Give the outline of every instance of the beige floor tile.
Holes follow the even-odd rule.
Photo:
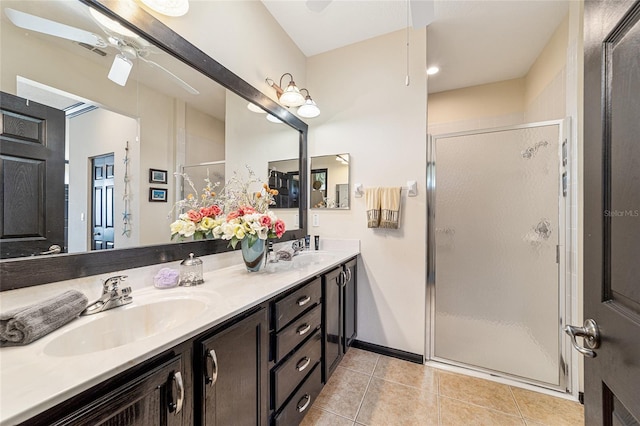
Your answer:
[[[473,405],[463,402],[441,396],[439,400],[440,412],[440,421],[442,426],[502,426],[523,426],[525,422],[518,416],[513,416],[497,411]]]
[[[421,389],[379,379],[373,377],[369,386],[356,420],[357,423],[370,426],[384,425],[382,426],[397,425],[408,426],[415,425],[425,426],[438,424],[438,412],[437,395]]]
[[[556,426],[565,426],[584,425],[584,408],[580,403],[536,392],[514,387],[511,387],[512,391],[521,413],[525,420],[532,420],[539,423]]]
[[[514,415],[519,416],[520,414],[510,390],[509,386],[502,384],[486,380],[473,377],[450,373],[438,372],[439,390],[439,395],[451,398]]]
[[[350,348],[341,361],[339,365],[342,367],[358,371],[369,375],[373,374],[377,362],[380,357],[378,354],[355,348]]]
[[[409,386],[417,387],[433,393],[437,393],[437,374],[435,370],[426,366],[385,356],[381,356],[373,373],[374,377],[400,383]]]
[[[304,418],[300,425],[301,426],[353,426],[354,422],[343,417],[336,415],[324,410],[312,407],[309,412]]]
[[[321,408],[349,419],[354,420],[370,379],[368,375],[338,366],[317,398],[314,404],[314,408]]]

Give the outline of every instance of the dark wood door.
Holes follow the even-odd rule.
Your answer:
[[[184,391],[184,384],[181,369],[182,365],[181,358],[177,356],[171,360],[153,369],[124,385],[104,395],[96,395],[94,402],[77,410],[60,420],[44,419],[30,420],[24,424],[70,425],[135,426],[163,425],[172,426],[178,426],[183,424],[183,417],[189,406],[185,401],[183,396],[181,407],[178,402]]]
[[[36,255],[48,251],[52,245],[64,246],[64,212],[65,208],[64,179],[65,115],[62,111],[0,91],[0,258],[9,258]]]
[[[114,249],[114,153],[92,158],[92,250]]]
[[[342,287],[344,280],[344,273],[341,266],[329,272],[323,276],[323,311],[324,337],[323,360],[324,364],[323,379],[325,384],[341,360],[343,355],[343,317],[342,300],[343,294]]]
[[[595,321],[599,327],[601,344],[594,350],[595,358],[585,358],[585,417],[587,425],[640,425],[640,2],[616,0],[612,1],[587,1],[585,5],[584,130],[584,317]]]
[[[357,260],[353,259],[345,264],[346,281],[344,287],[344,292],[343,296],[344,304],[343,311],[344,319],[343,350],[345,354],[357,336]]]
[[[198,378],[194,381],[198,386],[197,392],[202,395],[202,403],[195,423],[208,426],[223,425],[266,425],[268,414],[268,333],[267,310],[263,308],[205,340],[200,344]]]

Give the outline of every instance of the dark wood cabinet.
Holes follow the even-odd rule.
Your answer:
[[[87,392],[82,397],[89,397],[88,401],[83,404],[65,403],[36,417],[24,423],[31,425],[87,425],[132,426],[160,425],[175,426],[189,424],[186,415],[191,409],[187,401],[186,389],[184,379],[182,358],[178,355],[154,368],[149,370],[130,380],[124,384],[102,394],[94,394],[92,400]]]
[[[271,304],[272,319],[271,328],[271,365],[270,408],[272,415],[272,425],[295,425],[301,421],[322,387],[321,374],[322,352],[322,280],[318,277],[293,289],[278,297]]]
[[[323,303],[324,345],[323,358],[324,362],[323,381],[327,381],[357,336],[357,259],[354,258],[341,266],[323,275]]]
[[[209,426],[218,425],[266,425],[268,420],[267,400],[268,378],[268,320],[266,308],[261,308],[234,324],[197,343],[196,355],[200,357],[196,364],[196,394],[201,396],[199,411],[195,417],[195,423]]]
[[[117,375],[24,422],[29,425],[108,425],[112,426],[181,425],[291,425],[299,423],[356,336],[357,263],[355,258],[319,277],[313,278],[264,302]]]

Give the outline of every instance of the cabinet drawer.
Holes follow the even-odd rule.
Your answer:
[[[276,302],[274,307],[275,319],[274,328],[277,332],[309,308],[320,302],[321,296],[321,279],[317,278],[288,296]]]
[[[298,425],[307,413],[312,404],[322,389],[321,374],[321,369],[318,364],[313,371],[296,393],[292,397],[284,407],[280,413],[275,418],[275,426],[281,426]]]
[[[279,362],[283,358],[293,349],[314,333],[316,329],[320,328],[321,322],[321,304],[317,306],[297,320],[293,322],[276,334],[275,362]]]
[[[320,360],[321,354],[321,333],[317,330],[315,335],[299,349],[293,353],[291,357],[273,371],[273,388],[275,405],[274,408],[278,410],[291,393],[303,380]]]

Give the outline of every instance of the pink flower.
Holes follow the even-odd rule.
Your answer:
[[[282,220],[278,219],[275,223],[274,229],[277,237],[279,238],[284,234],[285,230],[285,224]]]
[[[263,226],[269,228],[271,227],[271,219],[269,216],[265,215],[261,217],[260,218],[259,222],[261,226]]]
[[[193,222],[199,222],[202,218],[203,217],[201,213],[194,210],[189,210],[187,213],[187,217]]]
[[[221,211],[220,207],[216,205],[213,205],[208,207],[204,207],[200,209],[200,214],[204,217],[214,217],[218,216],[221,212]]]
[[[249,206],[244,206],[239,209],[239,212],[240,210],[242,216],[250,214],[253,214],[257,212],[253,207]]]
[[[234,210],[227,214],[226,219],[228,221],[235,219],[241,216],[242,216],[241,211],[242,210]]]

